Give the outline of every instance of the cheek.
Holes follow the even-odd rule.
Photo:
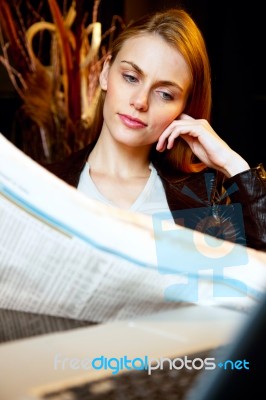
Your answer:
[[[108,85],[107,92],[106,90],[105,96],[103,110],[103,115],[104,119],[108,119],[116,112],[117,108],[116,106],[117,106],[118,101],[115,88],[113,85]]]
[[[106,93],[105,102],[105,106],[106,106],[112,110],[119,112],[123,111],[124,107],[128,104],[128,98],[118,85],[113,84],[109,84]],[[122,106],[122,111],[121,109]]]
[[[181,109],[177,111],[176,108],[173,110],[169,112],[163,112],[162,107],[158,112],[154,114],[154,117],[152,122],[154,133],[155,134],[156,134],[158,138],[164,130],[178,117],[182,111]]]
[[[116,94],[115,92],[115,88],[110,84],[109,84],[106,92],[105,99],[105,103],[113,104],[112,103],[112,98],[115,98]]]
[[[109,74],[107,88],[106,95],[106,99],[107,99],[109,104],[114,107],[115,106],[119,104],[117,103],[125,102],[125,98],[127,97],[128,88],[126,91],[123,85],[124,82],[121,78],[115,71],[111,70]]]

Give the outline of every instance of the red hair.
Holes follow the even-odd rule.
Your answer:
[[[192,80],[185,107],[183,112],[194,118],[210,120],[211,108],[211,76],[210,65],[205,42],[202,33],[192,18],[185,10],[179,9],[167,9],[169,10],[156,12],[143,17],[127,26],[119,35],[113,43],[109,53],[112,55],[111,62],[113,62],[126,40],[145,34],[157,34],[168,44],[179,51],[184,58],[191,72]],[[180,170],[184,172],[197,172],[205,168],[205,165],[196,160],[190,148],[182,138],[177,138],[175,142],[173,149],[168,150],[166,154],[152,151],[152,159],[158,163],[167,162],[168,167]],[[102,110],[104,98],[104,92],[101,98],[96,119],[98,123],[95,127],[95,135],[99,134],[103,120],[102,119]]]

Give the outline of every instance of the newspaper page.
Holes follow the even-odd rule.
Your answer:
[[[129,318],[177,307],[190,302],[238,307],[246,307],[258,301],[266,286],[266,254],[213,238],[211,244],[203,234],[176,226],[166,219],[152,217],[104,205],[88,198],[50,173],[19,150],[0,134],[0,308],[17,310],[98,322]],[[172,230],[177,231],[177,235],[168,236]]]

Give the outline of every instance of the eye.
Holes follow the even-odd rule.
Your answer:
[[[174,99],[173,95],[168,92],[162,91],[161,90],[159,91],[158,92],[162,99],[166,101],[170,101]]]
[[[124,79],[125,80],[130,83],[134,83],[138,82],[138,79],[133,75],[126,73],[122,74],[122,75]]]

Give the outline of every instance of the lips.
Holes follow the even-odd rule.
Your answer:
[[[118,114],[118,115],[120,119],[126,127],[134,129],[139,129],[143,128],[147,126],[144,122],[136,118],[134,118],[128,115],[124,114]]]

